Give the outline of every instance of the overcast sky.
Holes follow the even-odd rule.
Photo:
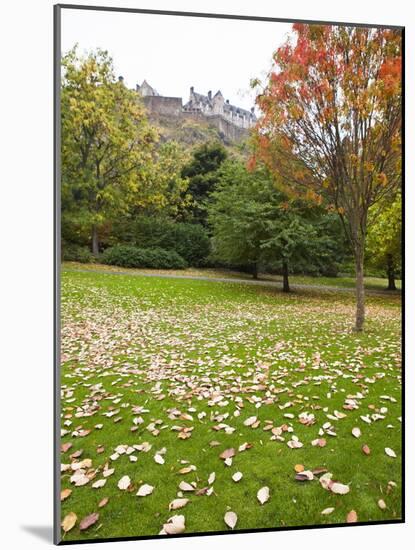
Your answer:
[[[109,51],[114,61],[116,74],[124,76],[127,86],[132,87],[146,79],[161,95],[182,97],[185,102],[188,98],[189,87],[193,85],[197,91],[206,95],[209,89],[214,93],[220,88],[226,100],[238,106],[248,109],[254,104],[254,95],[249,86],[250,78],[262,78],[269,71],[273,51],[284,42],[292,26],[286,23],[246,21],[145,14],[62,9],[62,52],[66,51],[78,42],[81,52],[100,47]]]

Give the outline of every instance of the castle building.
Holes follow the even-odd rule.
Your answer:
[[[254,107],[249,111],[231,104],[226,100],[219,89],[213,96],[211,90],[205,95],[194,91],[194,86],[190,87],[190,92],[188,101],[183,105],[183,98],[175,97],[168,97],[160,95],[145,79],[141,85],[136,84],[136,90],[142,97],[147,108],[151,114],[167,115],[185,118],[189,117],[206,119],[216,126],[220,125],[221,131],[224,127],[224,122],[229,129],[226,133],[241,136],[247,130],[255,125],[257,119],[254,111]],[[232,132],[231,127],[236,129]],[[241,129],[242,133],[237,131]]]
[[[189,101],[183,106],[184,112],[202,112],[205,116],[216,115],[220,115],[227,119],[232,123],[239,127],[248,129],[254,125],[256,121],[256,118],[253,107],[248,111],[230,104],[229,100],[225,101],[220,89],[212,97],[212,93],[210,90],[206,96],[194,91],[193,85],[190,89]]]

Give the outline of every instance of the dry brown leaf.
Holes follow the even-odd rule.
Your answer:
[[[104,498],[99,502],[98,507],[101,508],[105,506],[106,506],[109,501],[109,499],[110,498],[106,497]]]
[[[358,521],[358,519],[357,514],[355,510],[351,510],[347,515],[346,520],[347,523],[354,523]]]
[[[366,444],[362,446],[362,452],[366,455],[370,455],[371,451],[368,445],[367,446]]]
[[[60,496],[60,500],[63,501],[67,499],[72,493],[72,490],[67,488],[62,490]]]
[[[79,527],[81,531],[86,530],[97,522],[99,518],[99,513],[95,512],[95,513],[90,514],[82,519]]]
[[[236,453],[234,448],[229,448],[224,451],[219,455],[221,459],[225,460],[229,458],[232,458]]]
[[[75,526],[77,519],[77,515],[73,512],[69,512],[64,518],[61,524],[62,528],[65,533],[69,531]]]

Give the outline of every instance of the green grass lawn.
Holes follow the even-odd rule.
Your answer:
[[[62,444],[73,444],[62,451],[62,487],[73,491],[62,503],[62,519],[71,512],[77,515],[77,524],[63,536],[65,540],[157,535],[173,514],[185,515],[185,533],[229,530],[223,519],[229,509],[239,516],[235,530],[344,523],[349,512],[355,509],[359,522],[401,519],[401,440],[400,295],[367,296],[367,331],[361,335],[352,332],[354,307],[352,294],[308,290],[286,295],[275,289],[233,283],[111,275],[107,273],[62,272]],[[312,481],[296,481],[294,465],[303,465],[306,470],[327,469],[334,479],[350,487],[348,494],[340,495],[322,487],[317,474]],[[169,503],[179,496],[179,482],[194,483],[195,490],[182,493],[190,501],[181,510],[169,511]],[[90,458],[83,467],[84,486],[74,486],[68,464]],[[85,531],[79,529],[80,519],[99,511],[99,520]],[[271,498],[262,506],[257,499],[257,491],[268,486]],[[103,477],[104,468],[115,469],[101,489],[91,486]],[[229,467],[218,455],[232,447],[236,452]],[[154,487],[152,494],[142,497],[135,495],[143,482]],[[130,489],[121,491],[117,485],[122,476],[130,476]],[[287,444],[294,435],[304,446],[291,449]],[[258,417],[254,427],[243,425],[248,417]],[[325,439],[325,447],[311,445],[314,439]],[[236,471],[244,474],[239,483],[231,480]],[[160,451],[165,463],[157,464],[154,458]],[[359,439],[352,435],[353,427],[362,430]],[[392,449],[397,458],[386,456],[385,447]],[[69,455],[82,450],[81,457],[72,460]],[[361,450],[364,444],[371,448],[368,456]],[[327,508],[335,509],[328,516],[320,513]],[[248,450],[237,451],[245,443],[252,445]],[[215,481],[209,485],[208,478],[215,471]],[[109,499],[105,507],[97,507],[103,499]],[[193,466],[187,474],[178,471]],[[387,508],[378,507],[380,498]]]
[[[188,276],[215,278],[240,279],[252,280],[252,275],[247,273],[223,268],[189,268],[182,270],[165,270],[125,268],[95,263],[63,262],[63,269],[73,270],[111,272],[136,274],[156,274]],[[355,288],[355,280],[352,276],[332,277],[316,277],[301,275],[290,275],[290,285],[331,286],[341,288]],[[370,290],[386,290],[388,283],[387,278],[373,277],[365,277],[365,287]],[[282,277],[278,275],[263,274],[259,274],[259,280],[265,281],[278,282],[282,283]],[[396,286],[399,291],[401,288],[401,280],[396,280]]]

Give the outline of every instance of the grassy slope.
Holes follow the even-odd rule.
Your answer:
[[[369,297],[367,332],[359,336],[349,331],[353,318],[353,297],[348,295],[309,291],[286,296],[274,290],[228,283],[114,276],[106,274],[63,272],[62,299],[63,417],[71,423],[62,441],[74,443],[72,448],[61,456],[65,464],[74,450],[83,449],[82,458],[91,458],[93,469],[98,469],[95,481],[117,445],[150,442],[153,448],[147,453],[134,453],[138,459],[134,464],[124,455],[114,462],[115,471],[102,489],[72,486],[67,473],[62,475],[62,488],[73,488],[71,496],[62,505],[62,516],[73,510],[79,519],[96,510],[99,500],[109,496],[109,503],[100,512],[98,523],[82,534],[77,525],[64,537],[68,539],[155,535],[172,513],[183,513],[186,518],[186,532],[225,530],[223,516],[229,508],[238,514],[237,528],[245,529],[344,522],[348,511],[356,509],[360,521],[395,519],[401,516],[400,345],[400,297]],[[306,468],[325,467],[340,481],[350,485],[350,494],[341,497],[323,489],[317,480],[305,483],[294,481],[294,464],[304,464]],[[190,496],[191,503],[177,512],[168,512],[168,503],[176,497],[180,480],[196,481],[198,489],[206,486],[209,473],[217,472],[212,496]],[[347,395],[364,394],[356,411],[345,411],[348,417],[334,422],[337,437],[326,436],[327,446],[321,449],[310,444],[333,410],[341,411]],[[284,442],[270,441],[270,431],[262,431],[267,419],[276,427],[288,422],[304,446],[293,451]],[[153,494],[144,498],[117,489],[117,481],[127,473],[136,488],[142,481],[155,487]],[[229,468],[217,456],[226,448],[239,446],[247,440],[254,447],[235,456]],[[140,405],[150,412],[140,414],[145,421],[135,433],[130,431],[135,416],[131,407]],[[211,429],[220,422],[211,416],[229,413],[223,422],[237,429],[230,435]],[[389,408],[385,418],[367,425],[359,417],[376,412],[381,407]],[[255,498],[258,489],[269,485],[272,498],[262,507]],[[191,438],[178,440],[172,426],[194,426]],[[312,427],[299,424],[298,414],[305,411],[314,413],[317,421]],[[166,410],[176,408],[193,416],[193,420],[170,419]],[[186,475],[178,474],[181,460],[187,460],[198,469]],[[150,422],[161,420],[160,436],[154,437],[145,429]],[[254,414],[262,421],[257,429],[245,427],[242,421]],[[154,463],[154,452],[166,446],[165,465]],[[224,406],[208,406],[212,395],[224,395]],[[72,430],[81,427],[93,430],[85,437],[71,437]],[[350,434],[353,427],[360,426],[363,436],[358,440]],[[258,386],[258,378],[264,374],[264,364],[269,366],[268,378]],[[233,416],[237,408],[236,395],[244,400],[239,416]],[[230,477],[239,470],[245,477],[237,484]],[[397,452],[396,460],[383,453],[386,446]],[[371,456],[365,456],[360,449],[365,442],[371,448]],[[112,418],[102,416],[112,408],[120,409]],[[388,509],[380,510],[376,501],[383,497]],[[320,511],[334,506],[333,514],[324,517]],[[74,416],[82,410],[93,412],[93,416]],[[387,486],[392,479],[398,486],[388,493]],[[219,441],[220,447],[209,447],[211,440]],[[397,400],[396,404],[380,396],[391,396]],[[197,414],[203,411],[208,415],[199,421]],[[104,453],[97,454],[98,444],[105,447]],[[283,417],[287,412],[295,415],[294,420]],[[254,399],[259,397],[261,406],[256,409]],[[93,427],[102,422],[102,430]],[[288,409],[279,407],[290,402]],[[89,409],[96,402],[98,409]]]
[[[252,280],[252,275],[243,272],[235,271],[229,269],[209,268],[190,268],[183,270],[168,270],[136,269],[124,268],[95,263],[87,264],[75,262],[63,262],[63,269],[69,269],[90,270],[108,272],[121,272],[135,274],[145,273],[156,274],[169,274],[185,276],[193,276],[214,278],[245,279]],[[354,288],[355,282],[354,277],[316,277],[297,275],[290,275],[290,285],[312,285],[329,286],[347,288]],[[365,285],[367,289],[380,290],[387,288],[387,279],[383,278],[369,277],[365,277]],[[281,276],[265,274],[260,274],[258,279],[262,280],[283,282]],[[399,290],[401,287],[401,281],[397,280],[396,285]]]

